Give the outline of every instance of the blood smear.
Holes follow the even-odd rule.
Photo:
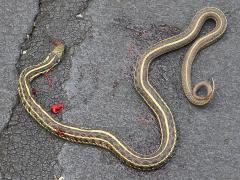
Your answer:
[[[58,114],[60,110],[62,110],[64,107],[65,106],[61,103],[55,103],[57,104],[53,104],[50,109],[51,109],[51,112],[55,114]]]

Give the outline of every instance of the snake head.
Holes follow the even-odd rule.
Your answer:
[[[57,55],[60,59],[63,54],[65,48],[63,43],[62,42],[57,40],[53,40],[52,43],[54,45],[54,49],[53,49],[52,53],[56,55]]]

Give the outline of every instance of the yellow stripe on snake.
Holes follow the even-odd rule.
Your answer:
[[[175,146],[176,140],[176,129],[174,120],[171,112],[169,108],[148,80],[149,67],[152,60],[161,55],[185,46],[196,39],[185,55],[182,66],[182,84],[184,92],[189,101],[196,105],[203,105],[208,103],[212,98],[214,90],[214,83],[211,84],[207,81],[202,81],[193,87],[191,83],[191,66],[195,57],[200,50],[216,40],[225,32],[227,24],[226,17],[218,8],[208,7],[197,12],[187,29],[181,33],[167,39],[163,40],[149,48],[137,61],[134,79],[135,87],[137,91],[154,113],[159,124],[161,137],[160,140],[160,146],[154,153],[146,155],[138,153],[124,143],[121,139],[110,132],[98,129],[87,129],[75,127],[57,121],[39,104],[35,100],[30,90],[30,82],[36,77],[48,71],[60,62],[60,59],[64,51],[64,45],[60,42],[57,43],[51,53],[39,64],[28,67],[21,72],[19,79],[18,90],[22,103],[30,115],[47,130],[60,137],[67,140],[77,142],[96,145],[108,149],[114,153],[128,165],[134,168],[145,170],[148,170],[158,168],[165,163],[167,159],[171,156]],[[203,25],[207,19],[213,19],[216,24],[213,30],[198,39],[195,38],[199,33]],[[206,95],[201,96],[197,94],[200,87],[205,87],[207,91]]]

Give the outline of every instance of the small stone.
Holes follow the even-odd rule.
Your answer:
[[[27,50],[23,50],[22,53],[23,55],[27,53]]]
[[[77,18],[83,18],[83,16],[80,12],[80,14],[76,15]]]

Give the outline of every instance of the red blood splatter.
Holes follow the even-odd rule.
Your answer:
[[[63,43],[57,40],[52,40],[51,43],[55,46],[61,45]]]
[[[47,79],[49,88],[52,88],[52,83],[53,85],[52,80],[51,78],[50,78],[48,73],[46,72],[45,71],[44,76],[46,79]]]
[[[35,97],[37,93],[37,90],[34,88],[32,88],[32,93]]]
[[[55,114],[60,113],[58,112],[64,108],[64,105],[61,103],[55,103],[57,104],[53,104],[50,109],[51,109],[51,112]]]
[[[131,42],[128,46],[128,50],[127,55],[129,57],[133,56],[134,53],[136,49],[135,45],[132,43]]]
[[[65,132],[65,131],[59,128],[56,128],[55,131],[57,134],[57,135],[62,136],[64,136]]]
[[[149,118],[142,116],[143,117],[139,117],[137,120],[139,123],[147,125],[148,124],[152,122]]]

